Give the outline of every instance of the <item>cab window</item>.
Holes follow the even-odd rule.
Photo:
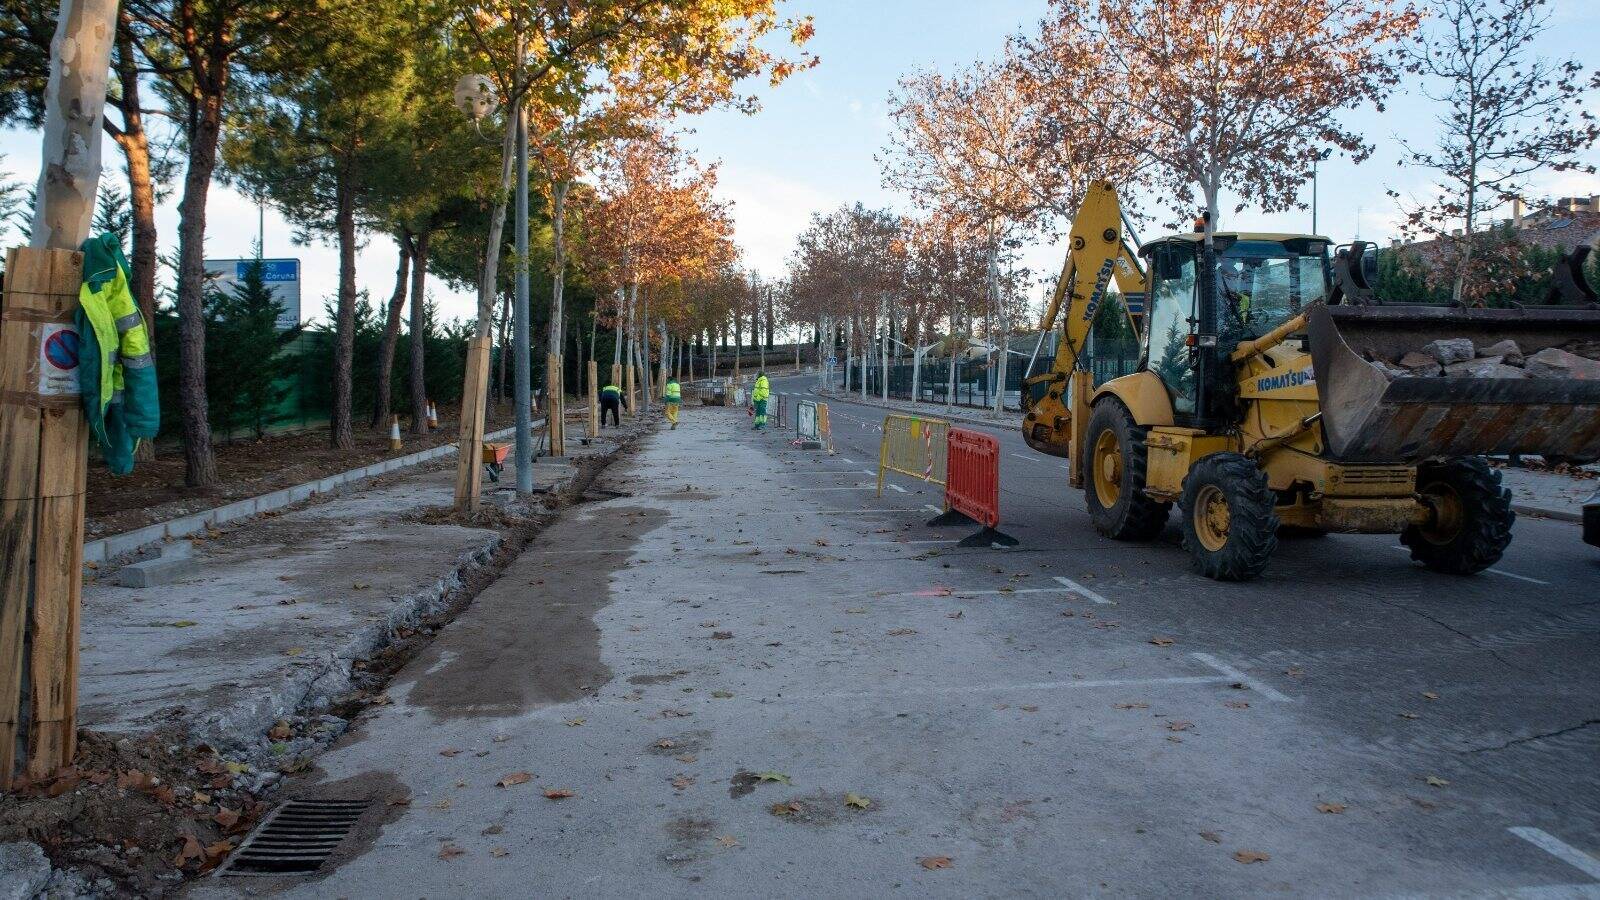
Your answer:
[[[1319,243],[1303,247],[1289,246],[1290,242],[1240,240],[1225,248],[1218,256],[1219,287],[1230,321],[1224,323],[1224,330],[1259,336],[1325,296],[1329,287],[1324,245]]]
[[[1196,281],[1196,263],[1193,248],[1185,243],[1175,242],[1157,246],[1152,253],[1153,282],[1145,328],[1148,341],[1146,355],[1148,368],[1160,377],[1171,392],[1175,413],[1192,415],[1195,411],[1195,372],[1186,341],[1194,308]]]

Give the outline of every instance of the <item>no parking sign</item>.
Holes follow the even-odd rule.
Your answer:
[[[78,374],[81,340],[73,325],[60,323],[46,323],[41,326],[38,368],[38,393],[43,396],[76,395],[80,393]]]

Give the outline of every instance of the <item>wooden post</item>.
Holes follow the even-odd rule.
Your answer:
[[[18,248],[8,254],[4,295],[0,302],[0,466],[0,788],[8,787],[15,771],[19,738],[24,740],[27,776],[40,779],[71,763],[74,752],[78,622],[81,581],[87,430],[77,383],[75,332],[70,328],[81,278],[82,255],[73,251]]]
[[[626,379],[625,392],[627,400],[626,406],[629,416],[634,415],[637,408],[636,385],[636,366],[630,361],[626,366],[625,375]]]
[[[553,353],[547,353],[547,364],[546,381],[548,398],[546,413],[546,424],[549,449],[549,455],[553,457],[565,456],[564,445],[564,405],[565,394],[563,380],[564,375],[562,357]]]
[[[591,439],[599,437],[598,402],[598,373],[596,361],[591,359],[588,363],[587,369],[588,379],[588,426],[587,431]]]
[[[489,371],[491,340],[489,336],[473,337],[469,342],[465,371],[458,443],[458,466],[455,490],[455,505],[458,510],[475,513],[479,505],[482,473],[481,462],[481,448],[485,427],[484,401]]]

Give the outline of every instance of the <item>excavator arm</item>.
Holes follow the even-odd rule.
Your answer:
[[[1069,252],[1041,322],[1041,332],[1051,333],[1061,319],[1052,370],[1034,376],[1032,360],[1024,382],[1021,401],[1024,412],[1023,436],[1034,450],[1075,461],[1081,458],[1081,448],[1089,413],[1088,402],[1093,391],[1093,379],[1085,352],[1092,327],[1113,279],[1124,298],[1144,297],[1148,289],[1146,273],[1129,243],[1117,191],[1109,181],[1092,182],[1074,219],[1069,238]],[[1076,486],[1082,483],[1081,465],[1073,464],[1069,470],[1069,481]],[[1130,308],[1128,312],[1137,333],[1138,323]]]

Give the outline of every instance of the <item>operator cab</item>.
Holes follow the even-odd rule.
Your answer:
[[[1332,288],[1327,237],[1265,233],[1215,233],[1212,240],[1216,255],[1216,304],[1198,302],[1207,281],[1199,276],[1205,251],[1202,233],[1168,236],[1145,243],[1140,250],[1150,274],[1150,289],[1146,305],[1144,366],[1159,376],[1170,392],[1176,417],[1185,424],[1204,425],[1208,410],[1206,383],[1226,377],[1223,351],[1241,341],[1261,336],[1316,301],[1326,298]]]

